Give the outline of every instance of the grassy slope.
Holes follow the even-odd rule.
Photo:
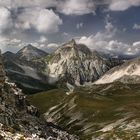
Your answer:
[[[68,130],[69,132],[74,133],[80,135],[81,139],[86,140],[90,140],[92,136],[96,137],[100,137],[103,135],[104,139],[109,139],[115,137],[126,139],[133,138],[137,139],[137,135],[135,133],[139,130],[135,130],[130,133],[129,131],[122,131],[121,125],[124,123],[128,123],[134,120],[139,121],[140,109],[140,89],[139,85],[132,86],[116,84],[117,85],[107,85],[95,87],[87,88],[78,88],[72,95],[68,96],[64,93],[66,92],[61,89],[57,89],[46,92],[33,95],[28,97],[32,103],[40,109],[42,113],[47,112],[47,118],[53,118],[55,122],[64,129]],[[114,125],[113,123],[117,122],[122,119],[124,119],[123,123],[120,123],[112,129],[106,132],[98,131],[110,124]],[[54,106],[56,107],[51,110],[48,110]]]

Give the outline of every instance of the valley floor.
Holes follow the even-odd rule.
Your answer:
[[[73,133],[79,136],[81,140],[92,140],[90,139],[97,140],[140,140],[140,89],[139,85],[129,85],[125,84],[115,83],[116,84],[111,84],[86,87],[80,87],[75,89],[74,93],[70,95],[66,95],[66,91],[62,89],[57,89],[32,95],[28,97],[34,105],[38,107],[44,116],[45,116],[46,120],[54,123],[58,125],[63,129],[69,131],[67,132]]]

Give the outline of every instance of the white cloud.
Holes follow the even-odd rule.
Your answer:
[[[12,39],[10,41],[11,44],[21,43],[22,41],[16,38]]]
[[[54,7],[58,5],[59,3],[63,1],[64,0],[0,0],[0,6],[2,6],[7,7],[11,9],[13,8],[24,7],[29,8],[33,7],[31,8],[35,7],[39,7],[44,8],[51,7],[55,6]]]
[[[30,1],[24,0],[25,1],[21,0],[0,0],[0,4],[1,6],[5,6],[10,8],[25,7],[40,7],[42,8],[55,7],[58,12],[68,15],[81,15],[90,13],[94,13],[95,11],[95,7],[94,0],[28,0]]]
[[[111,0],[111,2],[109,4],[109,9],[113,11],[122,11],[126,10],[131,7],[134,6],[140,6],[140,0]]]
[[[16,28],[20,29],[20,28],[24,30],[34,29],[40,33],[43,33],[47,34],[57,32],[59,29],[59,25],[63,24],[62,23],[62,20],[60,18],[57,14],[53,12],[53,10],[44,9],[36,8],[26,8],[22,14],[18,15],[18,20],[16,24]]]
[[[136,42],[134,42],[133,45],[135,47],[140,47],[140,41]]]
[[[84,25],[85,24],[81,22],[77,24],[76,27],[78,29],[82,28]]]
[[[62,20],[60,19],[58,15],[57,15],[51,10],[43,9],[42,11],[41,9],[37,18],[37,21],[35,22],[35,26],[38,31],[41,32],[48,33],[57,32],[58,30],[58,26],[62,24]]]
[[[12,27],[13,24],[12,23],[11,15],[10,11],[6,8],[2,7],[0,7],[0,33],[1,33],[6,30]]]
[[[110,17],[111,16],[107,16],[106,20],[105,31],[103,32],[97,32],[95,35],[85,36],[82,37],[77,39],[76,41],[79,43],[85,44],[86,45],[92,50],[96,50],[101,52],[101,51],[105,53],[112,53],[118,55],[135,55],[140,54],[140,42],[134,42],[132,45],[130,44],[125,43],[121,42],[118,41],[113,39],[113,38],[117,31],[117,27],[116,29],[113,24],[109,21]]]
[[[94,35],[90,35],[89,37],[84,36],[77,40],[78,43],[82,43],[87,45],[89,48],[94,49],[104,49],[103,46],[106,46],[108,41],[112,39],[116,33],[117,32],[117,28],[115,28],[113,24],[109,21],[110,17],[111,16],[107,16],[105,23],[106,21],[105,30],[104,32],[98,32]]]
[[[39,43],[38,48],[43,50],[49,53],[51,53],[55,51],[58,47],[59,45],[55,43],[51,43],[49,44],[40,44]]]
[[[69,33],[65,32],[61,35],[68,36],[69,36]]]
[[[22,41],[16,38],[12,38],[12,39],[5,37],[1,35],[0,38],[0,50],[2,50],[2,52],[9,51],[15,52],[19,49],[21,49],[24,45]]]
[[[105,28],[108,32],[112,31],[112,30],[114,27],[111,22],[107,22],[105,26]]]
[[[128,54],[129,51],[131,47],[129,47],[131,46],[125,43],[121,42],[120,42],[116,40],[112,40],[110,41],[109,42],[107,47],[106,45],[106,49],[107,49],[112,52],[118,54]]]
[[[95,8],[94,1],[90,0],[70,0],[63,2],[58,5],[57,10],[62,13],[68,15],[82,15],[90,13],[95,13]]]
[[[134,24],[133,29],[140,30],[140,25],[138,24]]]
[[[48,41],[48,40],[45,36],[41,36],[39,40],[40,43],[44,43]]]
[[[5,6],[9,8],[26,7],[39,7],[44,8],[55,7],[57,11],[66,15],[82,15],[91,13],[95,13],[96,8],[100,5],[108,5],[109,9],[109,10],[116,11],[122,11],[126,10],[131,7],[134,6],[140,6],[140,0],[0,0],[0,6]]]
[[[1,7],[0,5],[0,34],[1,34],[7,31],[11,31],[8,33],[27,31],[32,31],[34,30],[40,34],[49,34],[54,33],[58,31],[59,31],[59,26],[63,24],[63,22],[61,18],[60,18],[58,14],[56,14],[53,10],[45,9],[47,8],[36,7],[24,8],[23,7],[22,12],[18,12],[18,10],[14,9],[5,8],[9,6],[8,5],[5,7]],[[12,11],[12,9],[14,11],[14,15]]]
[[[92,35],[88,37],[84,36],[82,37],[78,40],[76,41],[79,43],[85,44],[86,45],[92,50],[96,50],[101,52],[101,51],[105,53],[110,53],[110,54],[112,53],[118,55],[139,55],[140,53],[140,40],[139,42],[135,42],[131,45],[132,44],[128,44],[121,42],[120,42],[116,40],[111,40],[107,41],[103,40],[95,40],[95,36]]]

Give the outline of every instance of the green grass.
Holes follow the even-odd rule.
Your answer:
[[[108,125],[126,117],[128,122],[130,122],[133,120],[140,120],[140,89],[139,85],[127,85],[115,84],[110,87],[106,91],[102,91],[110,85],[106,85],[94,87],[81,87],[76,89],[74,93],[68,96],[63,89],[58,89],[52,90],[45,92],[32,95],[28,97],[31,101],[31,103],[39,108],[42,113],[48,112],[48,117],[52,117],[57,124],[64,129],[71,133],[79,135],[81,139],[86,140],[90,140],[92,136],[97,137],[104,133],[104,139],[108,139],[116,135],[120,138],[127,139],[131,136],[137,138],[136,132],[131,130],[131,134],[128,135],[129,131],[123,131],[123,129],[118,126],[114,129],[108,132],[102,133],[97,131]],[[57,105],[57,107],[50,111],[50,108]]]
[[[63,98],[65,98],[66,95],[65,94],[63,90],[61,89],[58,90],[56,89],[52,90],[51,90],[47,92],[42,92],[38,94],[29,95],[28,98],[30,100],[31,104],[33,104],[40,109],[41,113],[45,113],[47,110],[53,106],[54,106],[60,103]]]

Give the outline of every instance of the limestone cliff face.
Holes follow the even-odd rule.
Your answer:
[[[116,82],[118,81],[123,83],[134,84],[139,84],[140,82],[140,58],[137,58],[129,61],[127,61],[123,64],[119,66],[115,67],[107,72],[107,73],[94,83],[97,84],[104,84]]]
[[[50,81],[60,81],[60,79],[66,79],[63,81],[65,81],[73,85],[83,85],[86,83],[91,83],[98,79],[107,71],[111,68],[110,67],[111,64],[100,56],[97,51],[92,52],[88,47],[82,44],[78,44],[73,40],[63,45],[55,51],[50,60],[48,64],[49,73]]]

